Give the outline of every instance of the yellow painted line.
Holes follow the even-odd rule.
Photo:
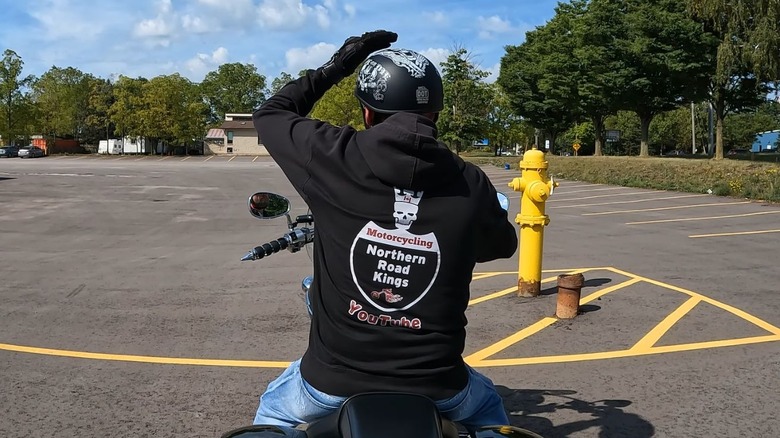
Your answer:
[[[229,162],[235,159],[237,156],[234,155],[234,156],[229,159],[228,162]]]
[[[582,216],[591,216],[606,215],[617,214],[636,213],[654,211],[658,211],[679,209],[703,207],[748,204],[753,202],[751,201],[742,201],[740,202],[725,202],[719,203],[697,204],[678,206],[654,208],[631,210],[612,211],[593,213],[583,213]]]
[[[474,274],[472,278],[472,281],[474,281],[497,276],[508,274],[518,274],[515,272],[510,272],[506,273],[502,272],[494,272],[492,273]]]
[[[500,291],[473,299],[468,302],[469,306],[475,305],[480,303],[501,297],[517,291],[517,285]],[[557,276],[549,277],[541,280],[541,284],[551,282],[557,280]]]
[[[624,187],[608,187],[606,188],[586,189],[570,191],[562,191],[564,195],[565,194],[569,194],[586,192],[605,191],[610,191],[627,189]],[[561,188],[556,188],[555,191],[556,192]]]
[[[696,292],[656,280],[629,273],[613,267],[606,269],[622,275],[630,275],[645,282],[664,288],[682,293],[699,299],[703,302],[713,305],[737,316],[775,335],[780,336],[780,328],[777,327],[763,320],[737,308],[721,302]]]
[[[631,279],[609,287],[601,289],[586,296],[580,299],[580,305],[586,304],[599,298],[607,294],[615,291],[632,285],[637,283],[642,280],[638,278],[631,278]]]
[[[578,197],[567,199],[554,198],[550,198],[546,203],[561,202],[579,201],[583,200],[602,198],[606,198],[618,196],[643,195],[644,194],[655,194],[655,192],[649,191],[642,192],[630,192],[626,193],[606,194],[590,196],[582,197]]]
[[[259,158],[259,157],[260,156],[255,156],[253,160],[251,161],[254,162]]]
[[[720,219],[729,218],[737,218],[770,214],[780,214],[780,210],[774,210],[772,211],[767,211],[750,213],[716,216],[695,217],[689,218],[666,219],[660,220],[629,222],[625,225],[642,225],[649,224],[666,223],[690,221],[699,221]]]
[[[499,352],[512,345],[525,339],[549,326],[557,321],[557,318],[547,317],[524,329],[488,347],[474,353],[465,358],[465,361],[469,363],[478,362]]]
[[[691,297],[665,318],[632,347],[630,350],[635,351],[643,351],[652,348],[663,336],[669,329],[694,308],[702,300],[696,297]]]
[[[515,366],[560,363],[633,357],[649,355],[725,347],[780,341],[780,336],[771,335],[745,338],[685,344],[650,348],[646,350],[621,350],[605,352],[566,355],[503,359],[481,360],[470,359],[471,355],[466,360],[471,367]]]
[[[731,236],[752,235],[759,234],[763,234],[776,233],[780,232],[780,229],[775,229],[771,230],[765,230],[751,231],[737,232],[721,233],[709,234],[691,235],[687,237],[694,238],[722,237]]]
[[[655,198],[639,199],[623,201],[616,201],[597,203],[580,204],[557,206],[553,206],[549,207],[550,209],[571,208],[598,206],[610,205],[619,204],[627,204],[656,201],[687,198],[695,197],[710,196],[705,194],[695,194],[693,195],[681,195],[665,197]]]
[[[269,361],[235,360],[184,358],[111,354],[43,348],[0,343],[0,350],[55,356],[88,359],[115,361],[136,362],[181,365],[217,366],[230,367],[276,368],[286,368],[291,362]]]
[[[473,361],[478,362],[499,352],[542,330],[557,321],[559,318],[551,317],[546,317],[530,326],[525,328],[514,334],[472,354],[464,359],[468,362]],[[627,287],[640,281],[639,279],[634,278],[610,287],[600,290],[581,299],[580,304],[585,304],[611,292]],[[516,287],[510,290],[515,291]]]
[[[560,183],[560,187],[555,190],[564,189],[580,188],[591,187],[598,187],[603,185],[601,184],[578,184],[570,185],[567,183],[563,181],[559,181]]]
[[[203,161],[206,162],[210,160],[216,156],[217,155],[211,155],[210,157]]]
[[[179,161],[185,161],[191,158],[191,156],[188,156],[183,159]]]

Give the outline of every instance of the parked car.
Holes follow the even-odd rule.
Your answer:
[[[42,157],[46,154],[44,152],[41,148],[34,146],[26,146],[18,150],[18,156],[21,158],[29,158]]]
[[[7,158],[19,157],[18,156],[19,147],[15,146],[5,146],[1,148],[0,149],[0,157]]]
[[[733,155],[746,154],[750,152],[749,150],[745,149],[732,149],[727,152],[727,155]]]

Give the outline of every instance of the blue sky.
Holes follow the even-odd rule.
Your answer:
[[[550,19],[558,2],[553,0],[195,0],[0,0],[0,51],[10,48],[18,53],[25,63],[25,74],[41,75],[52,66],[73,67],[103,78],[119,75],[151,77],[178,72],[198,83],[208,72],[227,62],[253,63],[269,81],[283,71],[293,74],[304,68],[315,68],[328,59],[347,37],[380,28],[397,32],[400,38],[394,46],[420,51],[438,64],[455,45],[462,46],[472,52],[474,60],[485,70],[496,73],[505,45],[522,43],[526,32]]]

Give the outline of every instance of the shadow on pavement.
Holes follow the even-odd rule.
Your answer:
[[[526,428],[547,438],[566,438],[578,432],[588,431],[590,436],[602,438],[648,438],[654,436],[655,428],[651,423],[637,414],[626,412],[622,409],[633,403],[627,400],[606,400],[588,401],[575,398],[576,390],[511,389],[497,384],[496,388],[502,397],[512,425],[517,427]],[[580,414],[581,419],[557,425],[542,415],[561,411],[563,410],[573,411],[567,417]]]

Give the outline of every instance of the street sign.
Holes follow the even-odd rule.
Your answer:
[[[578,143],[574,143],[573,145],[573,149],[576,151],[578,151],[581,147],[582,146]]]
[[[607,130],[605,134],[606,140],[608,142],[616,142],[620,140],[621,131],[617,130]]]
[[[550,140],[545,140],[545,149],[550,149]]]

